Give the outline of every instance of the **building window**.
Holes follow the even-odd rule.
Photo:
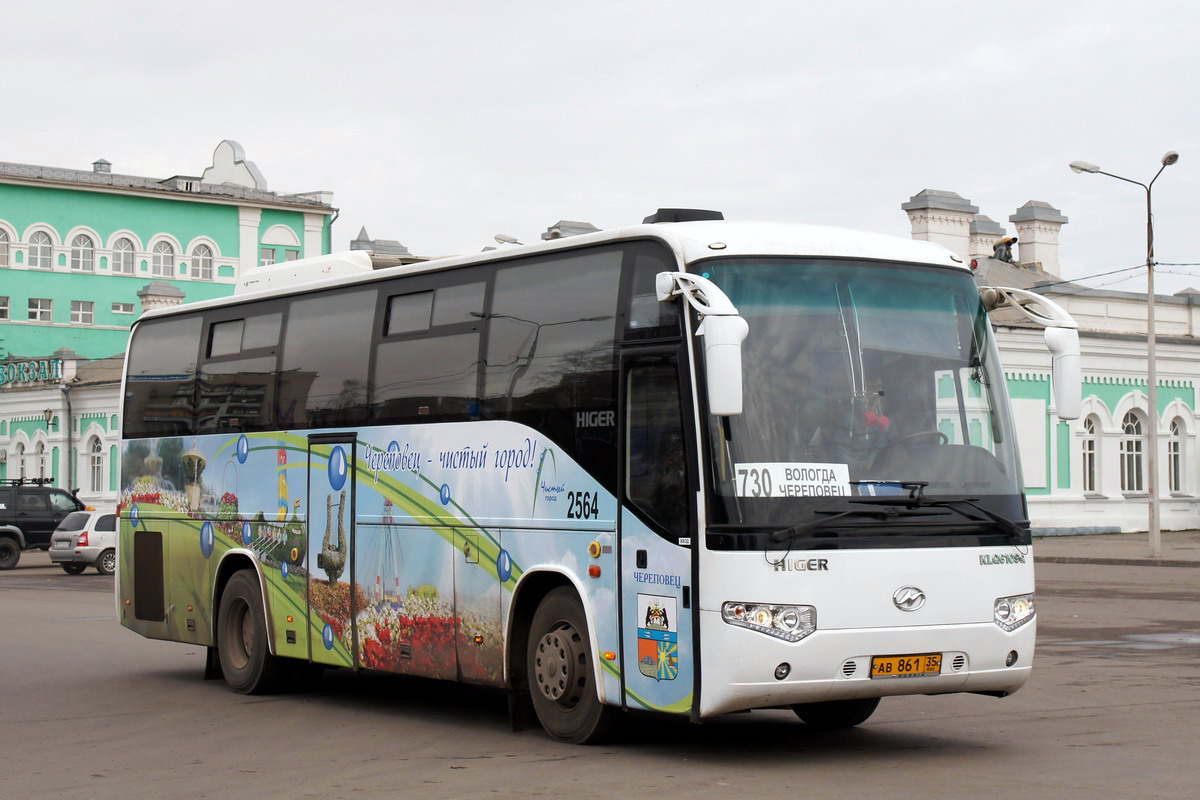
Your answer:
[[[1183,493],[1183,471],[1182,448],[1184,430],[1180,420],[1177,418],[1172,420],[1170,427],[1170,435],[1167,445],[1168,490],[1173,493]]]
[[[126,238],[121,238],[114,242],[113,247],[111,269],[114,274],[134,275],[134,248],[132,242]]]
[[[300,251],[296,249],[285,249],[285,261],[294,261],[299,259]]]
[[[46,450],[44,442],[39,442],[36,447],[35,454],[35,460],[37,467],[37,475],[38,479],[43,480],[47,477],[46,470]]]
[[[0,296],[0,320],[9,320],[10,316],[10,298],[6,296]]]
[[[18,464],[18,477],[23,480],[27,477],[26,451],[23,443],[18,443],[16,450],[16,456]]]
[[[94,255],[95,249],[92,239],[83,233],[74,237],[71,246],[71,269],[75,271],[94,271]]]
[[[133,303],[113,302],[111,308],[113,314],[134,314],[134,307]]]
[[[28,320],[32,321],[47,322],[52,322],[52,315],[53,303],[51,299],[45,298],[30,298],[28,302]]]
[[[195,279],[211,281],[213,278],[213,254],[211,249],[206,245],[200,244],[194,250],[192,256],[192,277]]]
[[[97,493],[105,491],[104,479],[105,475],[103,445],[99,437],[93,436],[89,444],[89,462],[90,492]]]
[[[6,231],[0,230],[0,267],[5,267],[9,266],[9,237]]]
[[[275,249],[270,247],[262,247],[260,250],[260,266],[267,266],[275,264]]]
[[[71,322],[74,324],[92,324],[94,321],[94,303],[91,301],[77,301],[73,300],[71,303]]]
[[[28,267],[42,269],[52,269],[52,243],[49,235],[42,231],[36,231],[30,236]]]
[[[1120,444],[1120,469],[1121,491],[1131,493],[1140,493],[1145,491],[1143,475],[1143,452],[1142,423],[1138,415],[1131,411],[1124,416],[1122,423],[1122,438]]]
[[[1084,435],[1081,442],[1082,452],[1082,488],[1085,493],[1096,493],[1098,484],[1097,463],[1097,429],[1095,417],[1087,417],[1083,423]]]
[[[173,278],[175,269],[175,252],[171,244],[163,240],[154,245],[152,256],[152,274],[157,277]]]

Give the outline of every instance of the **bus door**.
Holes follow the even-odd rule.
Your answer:
[[[350,433],[310,434],[308,444],[308,542],[307,556],[310,659],[317,663],[340,666],[356,666],[357,637],[355,618],[361,603],[361,592],[354,583],[355,495],[356,450],[354,434]]]
[[[622,353],[621,415],[622,459],[620,545],[623,701],[626,706],[688,715],[692,710],[697,673],[694,662],[698,647],[694,637],[695,593],[694,564],[696,477],[688,464],[695,462],[684,422],[687,408],[682,391],[678,346],[630,349]]]

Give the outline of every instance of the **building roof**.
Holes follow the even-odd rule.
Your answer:
[[[6,162],[0,162],[0,181],[7,179],[23,182],[104,188],[119,191],[150,192],[178,197],[183,196],[221,200],[241,200],[255,203],[309,208],[333,213],[329,192],[317,192],[288,194],[265,191],[238,185],[206,183],[199,179],[176,175],[163,179],[88,170],[81,170]]]

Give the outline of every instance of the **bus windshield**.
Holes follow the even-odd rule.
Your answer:
[[[709,417],[709,523],[733,536],[739,531],[788,531],[786,546],[805,546],[805,541],[904,534],[911,540],[949,539],[956,533],[1013,535],[1024,508],[1005,386],[988,321],[971,274],[963,270],[839,259],[743,258],[707,261],[693,268],[724,290],[750,325],[750,334],[743,346],[744,412],[736,417]],[[709,540],[731,547],[755,546],[726,537]],[[917,507],[900,501],[918,497]]]

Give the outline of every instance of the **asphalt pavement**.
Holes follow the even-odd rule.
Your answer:
[[[1033,547],[1035,562],[1146,566],[1183,567],[1200,568],[1200,530],[1161,531],[1161,557],[1151,558],[1148,532],[1035,537]]]

